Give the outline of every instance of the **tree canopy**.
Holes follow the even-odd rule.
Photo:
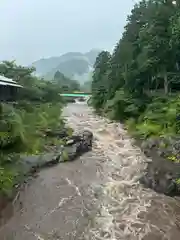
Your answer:
[[[59,71],[57,71],[54,75],[53,83],[59,84],[57,85],[61,88],[61,92],[71,92],[75,91],[80,90],[80,83],[79,85],[78,81],[72,80],[67,77]]]
[[[15,169],[16,164],[20,158],[19,156],[23,154],[38,154],[45,151],[49,140],[44,136],[47,129],[62,129],[64,126],[64,122],[61,114],[62,112],[63,102],[60,94],[63,90],[57,79],[51,82],[40,79],[34,76],[34,68],[30,68],[17,65],[15,62],[3,61],[0,65],[0,75],[13,79],[24,87],[17,91],[13,102],[1,102],[0,105],[0,164],[1,181],[0,186],[0,194],[12,189],[14,185],[14,178],[20,174],[20,169]],[[10,171],[11,168],[14,171]]]
[[[156,129],[156,134],[163,134],[168,131],[172,132],[179,131],[177,128],[175,131],[175,125],[177,125],[176,116],[179,105],[178,95],[180,88],[180,1],[164,0],[143,0],[135,5],[127,19],[127,23],[121,38],[116,45],[112,55],[106,51],[101,52],[97,58],[94,67],[92,86],[92,96],[91,103],[98,112],[108,113],[111,118],[125,121],[133,118],[136,123],[142,126],[138,129],[142,132],[145,129],[154,133],[152,128]],[[143,129],[143,124],[147,125]]]

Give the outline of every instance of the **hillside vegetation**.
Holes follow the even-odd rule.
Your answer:
[[[172,160],[176,161],[180,161],[180,144],[173,148],[169,148],[175,140],[180,132],[180,119],[178,116],[180,113],[180,101],[179,97],[180,83],[180,4],[179,0],[173,2],[169,0],[144,0],[135,5],[127,19],[127,23],[125,27],[122,37],[116,45],[112,55],[106,51],[102,51],[98,56],[95,63],[94,68],[92,86],[92,96],[91,103],[98,113],[107,115],[111,118],[125,123],[131,133],[143,139],[160,139],[158,142],[158,147],[163,149],[160,154]]]
[[[57,73],[53,81],[49,82],[38,78],[33,75],[35,69],[20,66],[13,62],[4,61],[0,65],[0,75],[4,75],[5,77],[10,78],[18,82],[23,88],[18,90],[13,103],[5,103],[1,102],[0,107],[0,122],[1,126],[0,137],[0,172],[1,176],[0,189],[0,198],[2,194],[10,194],[14,185],[14,181],[21,174],[20,170],[15,167],[18,163],[21,155],[35,155],[46,151],[48,146],[53,144],[57,140],[45,138],[45,131],[50,130],[59,129],[60,132],[64,127],[64,121],[61,115],[64,103],[60,95],[60,92],[77,90],[79,89],[79,85],[73,81],[66,78],[61,74]]]
[[[87,80],[88,74],[91,71],[97,56],[98,55],[100,51],[95,49],[92,50],[86,53],[74,52],[70,52],[58,57],[52,57],[45,59],[41,59],[33,63],[32,62],[32,66],[36,68],[36,74],[40,76],[42,76],[47,80],[51,80],[53,79],[56,72],[58,71],[65,75],[67,77],[73,79],[77,79],[82,83]]]
[[[61,89],[61,92],[71,92],[75,91],[80,90],[80,85],[78,81],[74,80],[72,80],[67,77],[63,74],[61,72],[57,71],[54,75],[53,80],[52,78],[53,83],[54,83],[58,84]]]

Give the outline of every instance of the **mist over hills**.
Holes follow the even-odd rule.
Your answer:
[[[56,72],[58,71],[65,75],[66,77],[77,80],[82,84],[87,81],[91,78],[91,73],[93,69],[93,66],[97,56],[97,55],[102,51],[97,49],[93,49],[88,52],[84,53],[78,52],[69,52],[64,54],[60,56],[52,57],[38,60],[32,63],[31,67],[32,66],[36,68],[36,73],[37,75],[42,77],[47,80],[51,80],[53,79]]]

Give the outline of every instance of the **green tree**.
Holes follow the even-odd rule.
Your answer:
[[[59,86],[61,88],[62,92],[71,92],[75,91],[80,90],[80,85],[77,81],[73,80],[70,79],[65,76],[59,71],[57,71],[54,76],[53,82]]]
[[[17,81],[17,82],[24,87],[18,91],[16,95],[16,103],[1,103],[0,106],[1,111],[0,114],[0,157],[0,174],[1,172],[0,181],[0,194],[4,193],[7,194],[12,189],[17,178],[21,173],[21,169],[17,168],[17,162],[19,158],[18,156],[25,153],[28,154],[36,154],[40,152],[45,151],[45,147],[51,140],[45,137],[45,133],[47,129],[60,129],[64,127],[64,122],[61,116],[63,103],[60,94],[62,90],[61,86],[55,81],[49,82],[35,77],[33,73],[35,69],[17,65],[14,60],[13,62],[3,61],[0,65],[0,74]]]
[[[175,133],[175,108],[179,112],[178,98],[180,87],[180,1],[173,2],[172,0],[143,0],[135,5],[127,19],[127,23],[121,38],[116,45],[111,57],[107,52],[103,52],[97,57],[93,74],[92,89],[92,104],[96,110],[101,110],[108,114],[114,119],[125,120],[133,118],[134,121],[141,126],[138,129],[146,129],[152,133],[163,134],[170,132],[173,134]],[[159,108],[158,112],[155,108]],[[153,127],[156,131],[152,130]]]
[[[108,88],[109,90],[108,72],[110,68],[110,63],[111,57],[110,53],[106,51],[102,51],[98,56],[94,65],[94,70],[92,78],[92,103],[97,110],[100,110],[106,100],[109,93]]]

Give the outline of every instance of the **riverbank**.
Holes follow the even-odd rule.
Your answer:
[[[13,179],[12,186],[10,190],[9,195],[5,194],[6,193],[0,195],[0,226],[4,224],[8,218],[11,206],[15,203],[18,197],[20,191],[24,188],[23,186],[31,179],[37,175],[40,170],[47,167],[51,167],[61,162],[73,161],[84,153],[90,151],[92,147],[92,143],[93,135],[90,131],[82,131],[78,133],[69,135],[69,129],[68,127],[58,131],[59,130],[48,131],[47,136],[52,139],[46,142],[49,144],[51,141],[51,145],[47,145],[46,148],[47,149],[46,153],[41,153],[41,155],[34,155],[21,156],[19,160],[12,164],[6,165],[6,173],[8,168],[10,172],[14,171],[16,174]],[[56,143],[52,145],[52,142]],[[54,141],[55,139],[58,141]]]
[[[180,196],[180,164],[179,160],[180,146],[180,139],[178,135],[164,137],[158,136],[154,136],[144,139],[142,135],[137,134],[135,127],[130,126],[130,129],[128,124],[124,123],[122,126],[134,140],[135,146],[139,147],[144,154],[147,158],[146,167],[140,179],[140,183],[144,185],[145,187],[150,188],[157,192],[157,193],[161,193],[171,197]],[[116,124],[117,122],[111,121]]]
[[[180,127],[178,118],[179,98],[177,94],[171,94],[164,96],[161,94],[146,96],[145,100],[140,102],[140,99],[132,99],[122,91],[118,91],[115,99],[113,99],[108,101],[97,111],[102,115],[106,116],[108,118],[113,119],[117,122],[121,122],[130,135],[136,140],[137,146],[139,146],[146,156],[153,160],[149,160],[148,165],[141,182],[147,187],[170,196],[180,196],[180,139],[179,135]]]
[[[27,184],[25,189],[21,191],[13,211],[13,215],[0,230],[0,238],[4,240],[8,238],[19,239],[32,239],[37,238],[46,239],[67,239],[76,235],[80,237],[89,222],[89,218],[96,212],[96,200],[91,191],[91,184],[96,183],[100,183],[103,179],[99,179],[96,173],[97,168],[100,168],[101,157],[96,155],[96,151],[91,153],[91,151],[75,161],[68,161],[64,164],[58,164],[50,168],[41,170],[37,175],[37,177]],[[82,153],[85,150],[91,150],[92,136],[89,132],[84,130],[83,128],[79,129],[76,128],[75,138],[74,138],[77,144],[76,146],[78,151],[75,151],[74,146],[71,155],[72,158],[72,153],[79,154],[80,146]],[[72,148],[72,141],[69,140],[68,146]],[[84,133],[82,140],[80,133]],[[78,141],[79,137],[82,141]],[[76,134],[78,131],[78,137]]]
[[[139,182],[139,180],[145,170],[147,159],[121,124],[112,122],[94,115],[91,110],[84,104],[69,104],[64,110],[64,114],[67,118],[67,124],[72,128],[78,131],[90,128],[94,135],[94,141],[92,150],[75,161],[59,164],[53,167],[40,171],[35,179],[34,177],[25,190],[21,192],[19,200],[22,204],[16,205],[12,218],[0,229],[0,239],[4,240],[8,239],[19,240],[33,240],[37,238],[42,239],[54,240],[60,239],[67,240],[71,238],[76,239],[102,239],[100,238],[112,239],[137,240],[137,238],[145,240],[164,239],[179,240],[180,212],[179,200],[157,193],[150,189],[145,188]]]
[[[147,166],[142,177],[141,177],[140,181],[145,187],[150,188],[159,193],[162,193],[171,197],[180,196],[180,188],[179,184],[180,174],[180,163],[167,158],[166,157],[161,155],[161,148],[159,148],[155,145],[150,147],[144,147],[153,139],[142,140],[136,139],[136,145],[139,146],[144,153],[148,159],[147,162]],[[160,137],[158,141],[161,141]],[[158,138],[155,139],[158,140]]]
[[[179,239],[179,229],[180,205],[179,199],[169,197],[158,193],[145,187],[139,183],[140,178],[142,177],[147,165],[148,158],[142,153],[140,149],[121,124],[110,121],[105,118],[93,115],[91,111],[82,106],[81,105],[82,110],[74,111],[74,118],[72,112],[73,106],[68,111],[71,116],[68,120],[72,127],[76,125],[83,128],[92,128],[98,148],[104,158],[103,166],[101,171],[107,181],[102,185],[96,188],[97,194],[100,198],[100,203],[96,217],[92,219],[91,223],[85,234],[87,240],[95,239],[99,239],[103,237],[109,239],[141,239],[145,240],[164,239],[171,239],[169,240]]]
[[[148,122],[146,125],[147,129],[143,128],[143,122],[139,123],[137,121],[137,125],[131,124],[128,120],[125,124],[125,127],[131,136],[133,136],[136,140],[136,144],[140,147],[142,151],[149,159],[147,163],[147,167],[144,174],[141,179],[141,183],[143,183],[146,187],[151,188],[157,192],[165,194],[169,196],[179,196],[180,194],[180,149],[180,140],[179,135],[172,131],[171,134],[167,134],[170,129],[164,129],[164,133],[155,131],[152,133],[148,128]],[[157,120],[157,122],[152,123],[157,126],[161,124],[159,123],[161,119]],[[147,135],[143,135],[145,130]],[[144,116],[148,113],[145,111]],[[141,115],[138,119],[142,119]],[[138,125],[142,126],[142,130]],[[168,109],[169,112],[172,109]]]

